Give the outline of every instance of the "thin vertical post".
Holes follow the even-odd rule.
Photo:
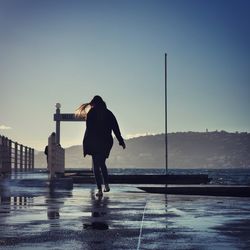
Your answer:
[[[7,153],[7,138],[3,136],[2,139],[2,170],[1,168],[2,173],[6,173],[6,169]]]
[[[31,164],[30,157],[31,154],[30,153],[30,148],[28,146],[27,151],[27,168],[29,172]]]
[[[27,171],[27,148],[25,145],[24,156],[24,170]]]
[[[0,172],[1,174],[3,163],[3,139],[1,135],[0,137]]]
[[[18,162],[18,144],[19,143],[15,142],[15,147],[14,162],[14,171],[17,172]]]
[[[11,173],[12,167],[12,140],[9,140],[8,138],[8,172]]]
[[[165,53],[165,157],[166,171],[166,175],[168,171],[168,133],[167,135],[168,129],[168,125],[167,127],[168,122],[168,118],[167,115],[168,117],[167,108],[167,53]]]
[[[23,145],[20,145],[20,171],[24,170],[23,169]]]
[[[57,119],[56,122],[56,139],[55,137],[56,141],[55,140],[56,144],[60,144],[60,120]],[[60,105],[58,102],[56,105],[56,116],[60,117],[58,116],[60,116]]]
[[[11,151],[12,141],[10,140],[6,137],[2,137],[2,144],[3,148],[2,153],[2,167],[1,172],[4,174],[11,173]]]
[[[32,159],[32,170],[34,170],[34,149],[32,149],[32,157],[31,155]]]
[[[31,170],[32,162],[32,149],[30,148],[28,148],[28,166],[29,172]]]

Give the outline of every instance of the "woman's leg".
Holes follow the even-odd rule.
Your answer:
[[[103,180],[105,185],[108,185],[109,183],[108,176],[108,172],[106,164],[106,157],[102,155],[100,157],[100,166],[102,174]]]
[[[102,187],[102,178],[100,170],[101,164],[99,155],[92,155],[93,163],[93,171],[95,176],[97,187],[100,190]]]
[[[104,192],[108,192],[110,191],[109,184],[108,172],[107,167],[105,161],[106,161],[106,157],[104,156],[99,156],[101,157],[100,160],[101,166],[100,164],[101,168],[101,169],[103,180],[105,187]]]

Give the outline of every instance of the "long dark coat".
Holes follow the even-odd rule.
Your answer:
[[[83,151],[84,157],[87,155],[103,154],[107,158],[109,157],[110,151],[113,145],[112,130],[120,144],[123,144],[124,142],[120,132],[119,126],[115,117],[111,111],[106,108],[102,110],[100,115],[100,110],[98,110],[94,107],[88,112],[86,122],[86,129],[83,141]]]

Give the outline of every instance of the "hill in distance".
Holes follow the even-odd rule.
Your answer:
[[[168,134],[168,164],[169,168],[250,168],[250,133],[230,133],[223,131],[215,131],[213,132],[180,132]],[[157,135],[151,135],[143,136],[126,140],[126,148],[124,151],[117,143],[115,138],[114,143],[109,159],[107,161],[107,165],[112,168],[163,168],[165,165],[165,134],[159,134]],[[65,149],[65,156],[66,168],[91,168],[91,156],[83,158],[82,145],[76,145]],[[46,167],[46,159],[43,152],[38,152],[35,157],[35,168]]]

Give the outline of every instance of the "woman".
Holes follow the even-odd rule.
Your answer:
[[[109,156],[113,144],[112,131],[113,131],[120,145],[124,150],[126,146],[122,137],[120,131],[116,118],[110,110],[108,110],[106,104],[100,96],[95,96],[90,103],[84,104],[79,107],[76,111],[76,116],[79,117],[86,118],[86,129],[83,141],[83,149],[84,157],[87,155],[91,155],[93,160],[93,169],[95,177],[98,190],[96,196],[103,196],[102,187],[102,177],[105,188],[103,192],[109,192],[110,190],[108,178],[108,173],[105,161]]]

